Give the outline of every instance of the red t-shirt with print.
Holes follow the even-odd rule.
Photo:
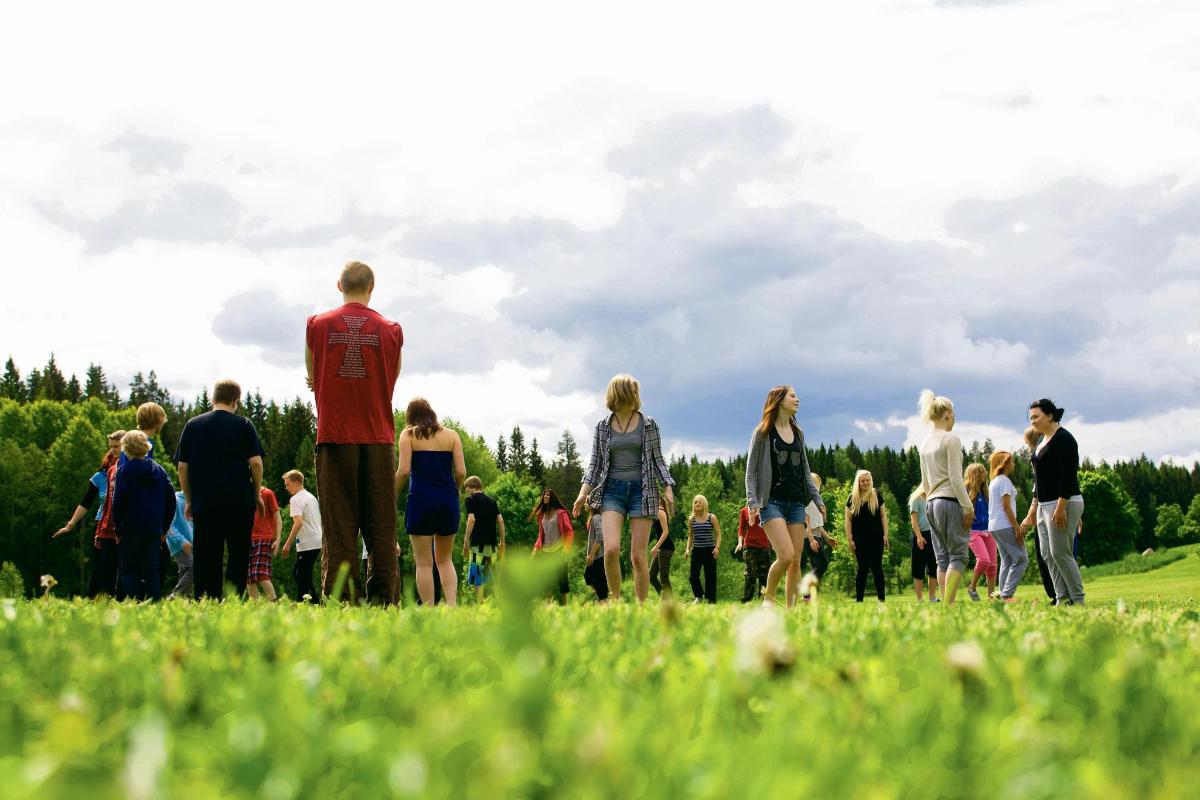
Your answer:
[[[770,548],[770,543],[761,524],[761,516],[760,519],[760,524],[751,526],[749,523],[749,508],[743,507],[740,512],[739,525],[739,536],[744,537],[744,547],[763,548]]]
[[[265,508],[265,515],[256,511],[251,537],[253,541],[274,541],[276,533],[276,522],[279,518],[279,507],[276,496],[272,490],[262,487],[261,494]]]
[[[349,303],[339,308],[310,318],[307,325],[306,342],[314,358],[313,383],[317,415],[317,443],[358,444],[395,444],[395,434],[392,398],[399,370],[399,359],[403,341],[402,327],[361,303]]]

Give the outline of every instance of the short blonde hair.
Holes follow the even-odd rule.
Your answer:
[[[470,489],[482,492],[483,486],[482,480],[477,476],[469,476],[464,482],[464,486],[466,489]]]
[[[357,261],[351,261],[346,263],[341,273],[339,283],[344,294],[359,294],[373,290],[375,279],[373,271],[367,264]]]
[[[284,473],[282,477],[285,482],[298,483],[302,485],[304,484],[304,475],[298,470],[293,469]]]
[[[918,407],[919,413],[922,419],[927,422],[933,422],[943,419],[955,410],[951,400],[944,396],[936,396],[930,389],[925,389],[920,393]]]
[[[165,411],[157,402],[146,402],[138,407],[136,413],[136,421],[138,429],[147,430],[151,430],[166,422],[167,416]]]
[[[148,438],[141,430],[134,430],[126,433],[122,440],[122,448],[127,457],[134,459],[140,459],[145,457],[149,453],[150,447]]]
[[[695,519],[694,507],[697,501],[701,504],[702,514],[706,515],[710,513],[710,509],[709,502],[705,496],[701,494],[697,494],[693,499],[693,512],[689,515],[689,519]]]
[[[627,374],[620,374],[613,377],[609,382],[606,393],[606,406],[610,411],[615,412],[620,408],[631,407],[633,411],[640,411],[641,406],[640,393],[640,384],[635,378]]]

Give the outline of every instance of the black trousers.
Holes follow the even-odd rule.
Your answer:
[[[802,541],[800,546],[802,551],[801,562],[801,573],[805,572],[811,563],[811,569],[818,580],[822,580],[829,566],[831,558],[831,551],[828,543],[823,536],[819,540],[819,552],[813,553],[807,542]]]
[[[97,539],[100,545],[99,549],[93,549],[91,553],[92,566],[87,597],[94,598],[102,594],[122,599],[124,592],[118,593],[118,579],[120,559],[118,543],[113,539]]]
[[[861,603],[864,598],[868,571],[873,574],[876,593],[878,600],[883,601],[885,596],[885,588],[882,561],[883,550],[882,541],[859,541],[855,540],[856,550],[855,554],[858,566],[856,577],[856,600]]]
[[[218,600],[224,599],[224,586],[227,581],[240,597],[246,591],[251,534],[255,510],[241,507],[207,507],[200,512],[194,512],[194,536],[193,547],[195,596],[197,600],[208,597]],[[225,561],[224,576],[222,569]]]
[[[692,549],[689,573],[689,579],[695,598],[699,600],[705,600],[710,603],[716,603],[717,590],[716,583],[716,560],[711,547],[697,547]],[[703,586],[700,577],[703,570],[704,580]]]
[[[598,600],[603,601],[607,599],[609,595],[609,591],[605,571],[602,550],[592,562],[592,564],[586,567],[584,574],[585,583],[595,591]]]
[[[321,555],[321,548],[297,552],[292,574],[295,582],[297,602],[305,602],[305,595],[309,596],[307,601],[317,605],[320,601],[320,594],[315,586],[313,576],[313,569]]]
[[[660,549],[657,558],[652,558],[649,569],[649,575],[650,583],[658,594],[673,593],[670,577],[671,562],[675,551],[671,549]]]
[[[1054,601],[1056,597],[1053,581],[1050,574],[1048,566],[1044,558],[1040,548],[1039,537],[1035,528],[1033,535],[1037,565],[1045,593],[1050,600]]]
[[[126,597],[135,600],[159,600],[161,596],[161,584],[159,578],[159,560],[161,540],[159,536],[152,535],[137,537],[124,536],[119,545],[120,559],[119,571],[121,584]]]

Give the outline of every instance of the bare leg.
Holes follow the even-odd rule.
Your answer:
[[[622,513],[611,511],[607,511],[602,514],[603,545],[605,574],[609,590],[609,602],[619,602],[621,598],[621,584],[622,580],[620,559],[621,533],[625,518]]]
[[[440,578],[445,605],[454,608],[457,604],[457,595],[458,579],[452,559],[452,555],[456,534],[440,535],[435,537],[434,557]]]
[[[799,590],[800,573],[802,560],[801,556],[802,548],[806,546],[805,538],[806,530],[806,524],[787,525],[788,531],[793,551],[793,558],[786,572],[785,597],[787,608],[793,608],[798,600]]]
[[[649,588],[648,543],[652,520],[648,518],[630,518],[631,540],[631,559],[633,570],[635,595],[639,603],[644,603],[648,596]]]
[[[271,581],[267,580],[260,583],[262,590],[265,594],[268,601],[275,602],[277,598],[276,592]]]
[[[779,582],[784,578],[795,556],[790,534],[787,526],[783,519],[779,518],[763,523],[763,527],[769,541],[776,554],[776,559],[772,564],[768,572],[767,581],[764,594],[766,601],[773,604],[777,603],[776,595]]]
[[[962,571],[950,569],[945,574],[945,584],[943,592],[943,596],[947,604],[954,604],[956,595],[962,576]]]
[[[257,599],[257,583],[248,583],[247,587],[249,600],[253,601]]]
[[[914,589],[917,601],[919,602],[923,600],[924,588],[924,581],[921,579],[914,579]],[[932,593],[932,586],[931,588],[931,595]]]
[[[415,565],[415,577],[418,596],[424,606],[430,607],[434,606],[433,565],[433,536],[410,536],[413,552],[413,558]]]

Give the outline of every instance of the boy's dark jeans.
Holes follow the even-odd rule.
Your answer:
[[[101,538],[96,540],[100,543],[100,548],[91,550],[92,567],[88,592],[88,598],[94,598],[102,594],[112,596],[119,600],[124,593],[119,586],[119,566],[120,562],[119,545],[114,539]]]
[[[224,582],[230,582],[239,596],[246,592],[251,532],[253,527],[254,509],[215,507],[194,513],[193,561],[194,567],[194,590],[197,601],[206,596],[218,601],[224,599]],[[223,579],[222,568],[227,548],[228,558]]]
[[[161,587],[159,576],[160,537],[156,536],[145,536],[133,537],[127,536],[122,538],[119,544],[120,558],[119,574],[122,587],[127,598],[138,600],[152,599],[156,601],[161,598]]]
[[[292,574],[295,580],[297,602],[305,602],[305,595],[308,595],[308,602],[316,604],[320,602],[320,594],[314,585],[313,576],[313,568],[321,554],[321,549],[312,549],[307,551],[297,552]]]

